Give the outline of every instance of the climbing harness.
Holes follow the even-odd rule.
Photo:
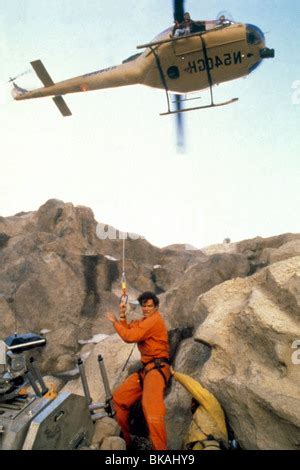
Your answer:
[[[154,358],[154,359],[146,363],[142,362],[142,366],[137,372],[138,375],[141,388],[143,389],[143,382],[145,378],[148,373],[154,370],[156,370],[160,373],[164,380],[166,386],[168,385],[169,379],[167,379],[165,375],[162,370],[162,369],[166,367],[165,363],[166,364],[170,365],[170,360],[167,358]],[[146,367],[150,364],[155,364],[152,368],[147,370]]]

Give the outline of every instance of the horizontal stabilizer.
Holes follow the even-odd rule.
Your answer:
[[[63,96],[57,96],[52,99],[64,117],[71,116],[72,114],[66,103],[62,97]]]

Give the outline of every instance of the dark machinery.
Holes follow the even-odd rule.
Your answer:
[[[94,422],[105,416],[113,416],[112,397],[107,378],[102,357],[98,358],[106,396],[105,403],[92,403],[89,392],[82,361],[78,360],[79,371],[82,380],[85,397],[67,392],[60,392],[53,400],[49,396],[48,391],[41,374],[33,358],[28,356],[28,351],[46,345],[46,339],[38,335],[30,333],[21,335],[13,335],[0,342],[0,450],[66,450],[77,449],[90,444],[94,431]],[[98,408],[105,408],[103,413],[94,413]],[[28,393],[28,384],[32,387],[34,393]]]

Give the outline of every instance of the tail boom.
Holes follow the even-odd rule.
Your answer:
[[[31,91],[24,90],[24,93],[16,93],[14,97],[15,100],[22,100],[45,97],[52,96],[61,96],[67,94],[89,91],[100,89],[124,86],[140,83],[137,73],[136,67],[133,67],[131,63],[127,63],[112,67],[69,79],[61,82],[54,83],[43,65],[41,61],[35,61],[30,63],[45,86]]]

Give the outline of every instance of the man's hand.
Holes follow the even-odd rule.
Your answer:
[[[115,323],[113,322],[117,321],[117,319],[115,315],[113,315],[115,314],[111,312],[107,312],[106,317],[110,322]]]
[[[174,370],[172,366],[170,366],[170,370],[171,376],[174,376],[175,371]]]
[[[126,317],[126,313],[127,307],[125,303],[121,303],[119,306],[119,309],[120,319],[125,319]]]

